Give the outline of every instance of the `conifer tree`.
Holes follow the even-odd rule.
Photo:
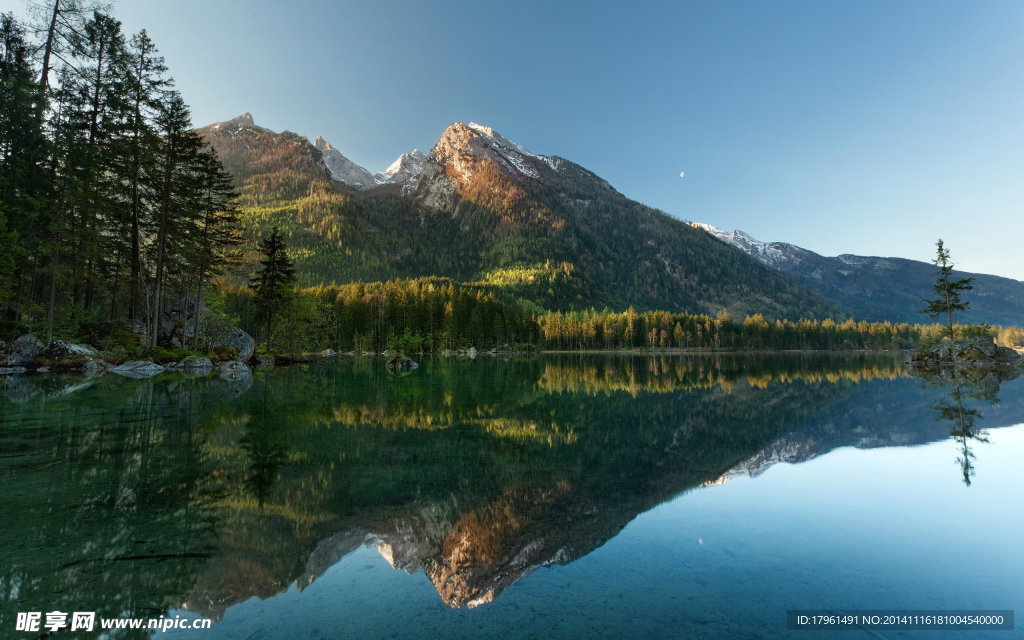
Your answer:
[[[931,261],[939,268],[933,288],[938,295],[935,299],[925,300],[927,307],[921,311],[934,319],[945,316],[946,320],[945,332],[951,340],[954,336],[953,317],[954,312],[963,311],[969,308],[969,302],[964,302],[960,297],[960,292],[970,290],[974,287],[970,284],[974,278],[969,278],[956,280],[951,277],[954,265],[950,260],[950,253],[944,246],[943,240],[939,239],[936,244],[936,257]]]
[[[274,315],[282,309],[289,298],[296,280],[295,272],[287,253],[287,249],[282,233],[278,227],[274,227],[269,235],[263,238],[260,244],[260,251],[263,257],[260,262],[261,268],[251,283],[255,291],[256,305],[265,322],[267,350],[271,349],[271,334]]]
[[[162,57],[158,57],[155,45],[144,29],[132,38],[127,58],[127,64],[129,113],[128,126],[130,133],[126,141],[126,184],[128,188],[127,217],[130,242],[130,284],[128,317],[133,321],[138,317],[143,293],[142,288],[143,280],[142,245],[143,237],[149,229],[152,220],[147,211],[147,199],[153,194],[146,179],[161,174],[155,164],[154,152],[157,142],[151,116],[159,101],[170,82],[164,75],[166,71]]]
[[[0,289],[6,287],[19,294],[8,300],[10,316],[14,319],[29,311],[31,276],[41,263],[41,231],[52,200],[48,172],[50,145],[44,134],[37,113],[39,94],[24,28],[12,15],[0,14],[0,218],[6,218],[6,223],[0,223],[0,248],[5,257],[0,260]]]

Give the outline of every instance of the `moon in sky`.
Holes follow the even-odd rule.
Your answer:
[[[685,176],[685,171],[681,171],[679,175],[680,178],[684,178]]]

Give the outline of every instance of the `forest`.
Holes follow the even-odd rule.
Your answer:
[[[521,351],[542,348],[548,350],[613,350],[626,349],[715,351],[836,350],[906,350],[940,338],[945,330],[941,325],[853,321],[767,319],[759,313],[735,320],[723,311],[716,315],[627,310],[546,311],[525,300],[504,298],[491,288],[437,277],[380,282],[296,288],[275,321],[273,345],[286,352],[312,352],[329,348],[340,351],[373,352],[392,350],[413,353],[464,349]],[[252,287],[217,281],[217,289],[208,297],[211,304],[231,320],[262,339],[261,314]],[[990,333],[1006,346],[1024,337],[1024,331],[1016,328],[956,325],[957,334]]]
[[[0,18],[0,316],[3,335],[34,333],[41,337],[74,336],[84,321],[126,321],[152,347],[157,345],[155,326],[163,309],[182,295],[200,296],[212,277],[231,261],[239,236],[231,177],[195,130],[188,110],[153,42],[144,30],[131,36],[123,32],[119,21],[86,0],[59,0],[24,21],[5,13]]]

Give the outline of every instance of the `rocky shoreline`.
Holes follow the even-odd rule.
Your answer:
[[[945,340],[931,346],[924,347],[913,353],[906,363],[911,372],[928,377],[942,371],[967,371],[1012,370],[1024,368],[1024,356],[1015,349],[997,345],[990,336],[977,336],[956,340]]]

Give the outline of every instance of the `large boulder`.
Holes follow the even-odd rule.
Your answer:
[[[183,347],[187,345],[205,345],[214,351],[227,350],[226,357],[247,362],[253,357],[256,345],[255,340],[244,331],[232,325],[215,312],[209,309],[203,304],[198,304],[195,298],[180,298],[170,309],[160,317],[158,339],[160,343],[173,347]],[[199,334],[196,336],[197,325]]]
[[[214,335],[209,335],[209,345],[215,351],[226,348],[236,350],[236,352],[230,355],[236,360],[247,362],[251,360],[255,351],[256,343],[254,339],[246,332],[235,327],[230,327],[230,329],[222,331]]]
[[[195,298],[187,297],[180,299],[173,304],[170,310],[163,314],[158,323],[158,341],[169,346],[180,348],[194,343],[197,315],[201,314],[206,310],[205,305],[198,305]],[[199,326],[202,331],[202,321],[200,317]]]
[[[61,340],[54,340],[45,349],[44,354],[46,357],[54,360],[74,360],[86,358],[95,358],[97,351],[88,345],[76,344]]]
[[[415,361],[405,356],[397,356],[392,358],[386,363],[386,367],[391,370],[400,371],[411,371],[419,366]]]
[[[188,356],[177,365],[178,368],[187,369],[212,369],[213,365],[210,359],[204,357],[194,356]]]
[[[23,335],[14,340],[11,344],[5,358],[0,360],[0,365],[4,365],[10,367],[15,367],[28,364],[35,360],[42,353],[44,346],[34,335]]]

